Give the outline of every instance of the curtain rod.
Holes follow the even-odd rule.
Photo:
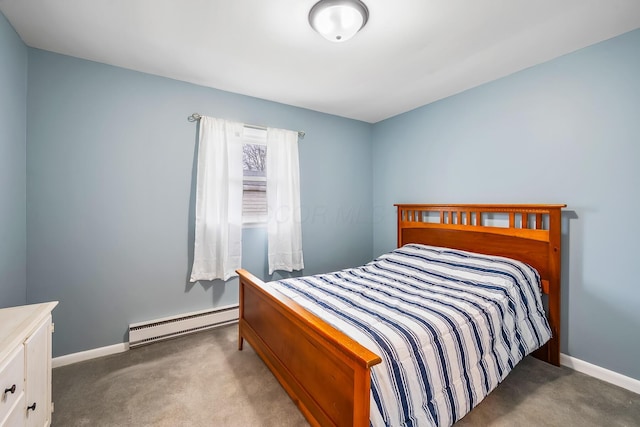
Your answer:
[[[195,122],[199,120],[202,116],[198,113],[193,113],[192,115],[188,116],[188,121],[191,122]],[[263,126],[245,124],[244,126],[251,128],[256,129],[266,130],[267,128]],[[297,131],[299,138],[304,138],[305,136],[305,132],[303,131]]]

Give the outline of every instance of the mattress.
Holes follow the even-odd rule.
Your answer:
[[[365,265],[336,272],[270,282],[272,286],[380,356],[383,362],[373,367],[371,373],[371,402],[370,425],[375,426],[450,426],[465,415],[498,385],[520,360],[550,339],[551,333],[541,301],[540,277],[532,267],[515,260],[432,246],[409,244],[381,256]]]

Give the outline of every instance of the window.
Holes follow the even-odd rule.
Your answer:
[[[244,127],[243,156],[243,224],[263,224],[267,222],[266,175],[266,131],[262,129],[257,129],[249,127]]]

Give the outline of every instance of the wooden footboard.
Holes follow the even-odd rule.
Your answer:
[[[331,426],[369,426],[370,400],[370,368],[381,362],[380,357],[309,312],[287,297],[245,270],[238,270],[240,285],[239,349],[241,350],[245,339],[267,365],[310,423],[314,425]]]

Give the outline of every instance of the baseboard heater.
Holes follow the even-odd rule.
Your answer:
[[[132,348],[171,338],[237,322],[239,317],[239,307],[236,305],[188,313],[181,315],[163,318],[145,322],[134,323],[129,325],[129,348]]]

